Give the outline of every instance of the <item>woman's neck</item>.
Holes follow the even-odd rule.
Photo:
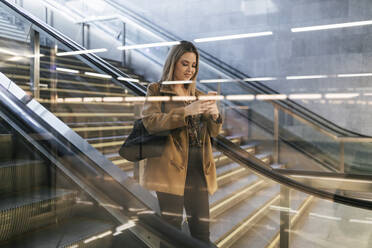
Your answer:
[[[187,89],[183,86],[185,85],[180,84],[176,84],[172,86],[174,87],[173,88],[177,95],[182,96],[186,96],[187,94]]]

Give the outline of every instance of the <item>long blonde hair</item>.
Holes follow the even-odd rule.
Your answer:
[[[173,46],[168,55],[164,65],[162,75],[160,81],[160,82],[167,81],[172,81],[174,80],[174,76],[175,66],[178,61],[183,54],[189,52],[193,52],[196,56],[196,65],[195,72],[192,78],[190,79],[195,82],[199,69],[199,54],[197,49],[194,45],[194,44],[188,41],[181,41],[180,45]],[[186,88],[188,88],[188,85],[186,85]]]

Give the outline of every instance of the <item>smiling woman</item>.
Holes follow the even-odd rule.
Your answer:
[[[170,130],[163,154],[159,157],[149,158],[145,168],[143,184],[146,188],[156,191],[158,198],[162,216],[166,221],[179,229],[183,219],[183,208],[185,208],[191,235],[196,238],[210,244],[209,233],[209,210],[208,193],[212,194],[217,190],[216,171],[212,150],[211,137],[217,136],[222,126],[222,122],[215,100],[197,100],[204,94],[196,89],[196,81],[199,65],[199,55],[195,46],[191,42],[183,41],[178,45],[173,47],[169,53],[163,69],[163,74],[159,83],[149,84],[147,96],[160,96],[185,97],[184,101],[171,101],[157,102],[146,100],[142,114],[144,126],[150,134]],[[186,100],[189,96],[195,99]],[[164,82],[173,82],[171,84]]]

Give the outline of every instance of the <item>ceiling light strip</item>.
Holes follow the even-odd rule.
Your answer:
[[[97,53],[109,51],[105,48],[99,48],[101,49],[97,49],[81,50],[77,51],[63,52],[56,53],[57,56],[67,56],[83,54]]]
[[[248,82],[255,81],[273,81],[277,79],[278,78],[272,77],[258,77],[254,78],[246,78],[242,80]]]
[[[160,42],[154,43],[142,44],[136,45],[120,46],[116,48],[119,50],[124,50],[137,49],[146,48],[157,47],[170,46],[177,45],[181,43],[180,41],[174,41],[170,42]]]
[[[310,26],[306,27],[291,28],[291,32],[300,32],[315,31],[324,30],[341,28],[354,27],[359,26],[372,25],[372,20],[368,20],[366,21],[350,22],[346,23],[342,23],[325,25]]]
[[[123,81],[136,82],[137,83],[141,81],[138,79],[129,78],[121,77],[116,78],[121,81]]]
[[[87,75],[101,78],[109,79],[113,78],[109,75],[96,73],[90,72],[86,72],[83,74]]]
[[[330,76],[324,75],[306,75],[302,76],[287,76],[286,79],[289,80],[294,80],[309,79],[314,79],[327,78]]]
[[[360,73],[356,74],[339,74],[336,76],[340,78],[351,77],[365,77],[372,76],[372,73]]]
[[[255,37],[268,36],[273,35],[273,32],[269,31],[265,32],[251,33],[232,35],[222,36],[211,37],[207,38],[202,38],[194,39],[194,42],[198,43],[215,41],[228,40],[246,38],[251,38]]]
[[[65,68],[57,67],[56,70],[61,72],[74,73],[76,74],[80,72],[77,70]]]

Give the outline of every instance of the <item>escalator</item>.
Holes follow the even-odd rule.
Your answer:
[[[18,24],[22,22],[32,37],[23,41],[3,40],[3,45],[7,48],[8,54],[2,53],[1,77],[3,101],[10,98],[8,107],[2,109],[2,146],[4,150],[4,198],[4,209],[12,221],[2,220],[12,228],[4,232],[3,245],[24,247],[23,241],[38,247],[44,244],[48,247],[82,247],[86,246],[107,247],[157,247],[160,241],[168,243],[170,247],[198,247],[202,245],[162,223],[155,213],[158,209],[155,196],[138,186],[132,177],[140,179],[141,167],[120,158],[117,154],[117,150],[130,130],[133,120],[138,117],[144,100],[140,98],[145,92],[141,77],[133,74],[131,69],[114,67],[93,54],[62,56],[56,54],[84,49],[61,34],[9,3],[2,3],[8,14],[16,16]],[[358,247],[369,247],[371,234],[368,227],[371,206],[365,185],[369,185],[370,178],[354,178],[355,187],[350,189],[340,185],[351,185],[351,181],[341,178],[338,188],[312,183],[323,178],[335,178],[335,175],[311,175],[306,178],[297,171],[290,173],[282,168],[291,168],[280,163],[286,158],[281,154],[279,162],[273,155],[274,119],[263,110],[259,116],[243,108],[244,104],[232,104],[225,102],[225,111],[232,111],[235,116],[249,117],[254,125],[248,136],[238,135],[225,126],[225,135],[215,139],[215,159],[217,166],[219,191],[210,197],[211,227],[211,239],[219,247],[289,247],[340,246],[350,247],[352,242],[358,242]],[[40,50],[40,84],[35,83],[36,65],[35,53]],[[301,139],[292,137],[296,130],[289,134],[281,132],[281,136],[293,141]],[[252,103],[261,106],[276,106],[268,102],[259,101]],[[352,232],[347,232],[348,227],[358,231],[358,236],[354,237]],[[320,160],[313,168],[324,168]],[[24,59],[14,62],[15,53]],[[14,206],[24,206],[22,210],[15,210]],[[319,150],[312,149],[319,159]],[[9,182],[8,178],[17,178]],[[15,109],[23,112],[15,113]]]

